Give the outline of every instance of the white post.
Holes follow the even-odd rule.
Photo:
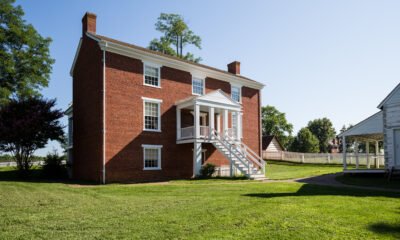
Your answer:
[[[370,166],[370,162],[369,149],[369,141],[366,141],[366,152],[367,156],[366,154],[367,162],[367,167],[369,170]]]
[[[217,124],[216,129],[217,127],[217,132],[220,133],[221,131],[221,114],[218,113],[217,116]]]
[[[200,106],[196,104],[194,106],[194,138],[197,139],[200,137]]]
[[[227,135],[228,125],[228,110],[224,109],[223,112],[223,134],[221,135],[225,136],[226,133]]]
[[[346,156],[347,158],[346,150],[347,152],[346,143],[346,138],[344,135],[342,138],[342,146],[343,162],[343,167],[345,171],[347,168],[347,163]]]
[[[378,153],[379,155],[379,141],[375,141],[375,153],[376,157],[375,155],[376,159],[375,157],[376,161],[375,159],[376,163],[375,161],[376,168],[379,168],[380,167],[379,158]]]
[[[241,132],[242,125],[241,112],[236,112],[237,116],[237,140],[239,140],[240,141],[242,137],[241,135],[242,131]]]
[[[214,109],[213,107],[209,107],[209,114],[208,112],[209,116],[209,137],[210,139],[212,135],[212,131],[214,130]]]
[[[177,136],[177,140],[181,139],[181,110],[182,109],[178,108],[176,110],[176,120]]]
[[[193,172],[194,177],[199,176],[200,174],[201,166],[202,166],[201,162],[202,158],[202,144],[201,142],[197,142],[197,140],[195,140],[193,147]]]
[[[356,160],[356,169],[359,169],[359,144],[357,141],[355,145]]]

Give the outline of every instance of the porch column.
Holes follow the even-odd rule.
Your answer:
[[[359,169],[359,144],[360,143],[356,142],[355,147],[356,161],[356,169]]]
[[[201,142],[197,142],[196,138],[193,147],[193,177],[199,176],[200,175],[200,171],[202,166],[201,159],[202,161],[202,144]]]
[[[242,116],[240,111],[235,113],[237,114],[237,140],[239,140],[240,141],[242,137],[241,135],[242,133],[241,128],[242,130],[242,118],[241,120]]]
[[[369,149],[369,142],[367,139],[366,144],[366,152],[367,156],[366,154],[367,160],[367,167],[369,170],[370,166],[370,162]]]
[[[218,113],[217,116],[217,124],[216,128],[218,133],[222,132],[221,131],[221,114]]]
[[[227,133],[228,127],[228,110],[224,109],[223,112],[223,135],[224,137]]]
[[[209,107],[209,135],[210,139],[212,135],[212,131],[214,130],[214,107]]]
[[[344,135],[342,138],[342,146],[343,162],[343,167],[345,171],[347,168],[347,161],[346,156],[347,158],[346,150],[347,152],[346,142],[346,138]]]
[[[178,108],[176,110],[176,124],[177,136],[177,140],[181,139],[181,110],[182,109]]]
[[[375,160],[376,158],[375,163],[376,168],[377,168],[381,167],[378,165],[380,165],[379,160],[379,155],[378,157],[379,151],[379,141],[375,141]]]
[[[194,106],[194,138],[197,139],[200,137],[200,106],[196,104]]]

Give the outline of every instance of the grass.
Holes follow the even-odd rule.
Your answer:
[[[269,179],[278,180],[290,179],[301,178],[310,176],[314,176],[331,173],[341,172],[343,168],[341,165],[336,165],[314,164],[305,164],[293,163],[276,161],[267,161],[267,171],[266,175]]]
[[[91,185],[81,185],[73,183],[47,182],[34,176],[40,176],[37,171],[32,179],[25,181],[13,179],[15,173],[9,169],[3,169],[0,173],[0,239],[189,239],[400,239],[400,194],[385,192],[335,188],[295,183],[260,183],[239,179],[231,181],[227,179],[191,181],[173,181],[167,184],[138,184],[134,185],[112,184],[103,186]],[[278,164],[272,166],[283,167]]]
[[[375,175],[367,174],[362,175],[360,174],[354,175],[348,174],[347,174],[336,177],[336,180],[345,184],[352,185],[362,186],[377,187],[389,189],[395,189],[400,190],[400,179],[393,179],[389,182],[387,178],[380,174],[373,174]]]

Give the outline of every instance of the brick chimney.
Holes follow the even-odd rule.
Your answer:
[[[240,75],[240,62],[236,61],[233,62],[227,65],[228,69],[228,72],[238,75]]]
[[[82,19],[82,33],[84,36],[86,32],[96,33],[96,20],[97,16],[95,14],[88,12],[86,12]]]

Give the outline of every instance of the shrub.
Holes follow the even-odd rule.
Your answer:
[[[215,172],[216,168],[215,170],[215,165],[210,163],[205,164],[207,165],[202,166],[201,170],[200,171],[200,176],[204,178],[208,178],[212,176]]]
[[[44,160],[43,169],[43,175],[48,178],[54,178],[59,179],[66,178],[67,176],[67,171],[66,166],[63,162],[64,158],[64,156],[60,156],[57,152],[57,151],[52,152],[54,153],[48,153]]]

